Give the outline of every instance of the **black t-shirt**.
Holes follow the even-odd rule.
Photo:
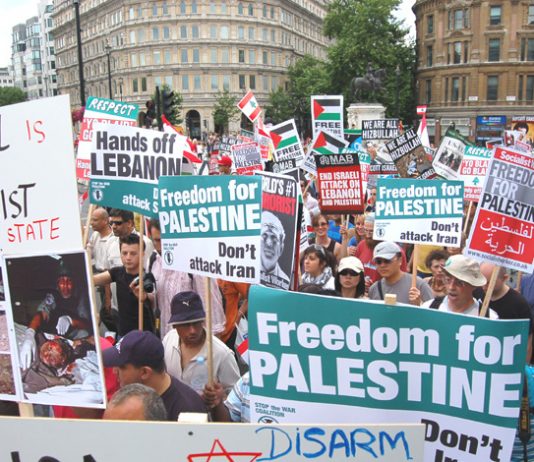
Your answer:
[[[130,289],[130,284],[138,275],[128,274],[123,266],[111,268],[109,271],[112,281],[116,283],[117,289],[117,295],[119,318],[119,336],[124,336],[130,331],[138,329],[138,299]],[[145,301],[143,320],[143,330],[154,331],[154,321],[149,304]]]
[[[169,387],[161,396],[167,411],[167,417],[169,421],[177,421],[178,417],[181,412],[187,412],[206,413],[207,411],[206,407],[200,395],[191,388],[174,377],[171,376],[171,383]]]
[[[498,314],[500,319],[528,319],[530,322],[530,332],[532,332],[532,321],[530,308],[525,298],[514,289],[510,288],[508,292],[501,298],[494,301],[490,301],[490,307]]]

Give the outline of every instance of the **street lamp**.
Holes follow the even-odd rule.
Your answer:
[[[109,99],[113,99],[112,90],[111,69],[111,53],[112,47],[108,44],[110,43],[106,42],[105,50],[107,55],[107,65],[108,79]]]
[[[401,74],[399,65],[397,65],[396,70],[396,116],[398,120],[400,117],[400,74]]]
[[[83,68],[82,46],[81,43],[81,30],[80,21],[79,6],[80,0],[73,0],[73,3],[75,11],[77,42],[78,65],[80,86],[80,93],[81,107],[85,106],[85,86]]]
[[[119,84],[120,100],[123,101],[123,78],[121,77],[120,76],[118,80]]]

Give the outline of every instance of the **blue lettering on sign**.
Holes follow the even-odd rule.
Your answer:
[[[378,435],[365,428],[357,428],[349,432],[337,427],[330,432],[320,427],[311,427],[301,432],[297,426],[295,436],[280,428],[271,426],[265,426],[257,429],[256,434],[267,431],[270,438],[270,448],[265,457],[257,459],[258,462],[267,462],[277,460],[288,460],[296,455],[308,459],[313,459],[323,456],[328,452],[328,459],[339,460],[357,457],[358,452],[364,451],[370,454],[373,458],[378,459],[386,454],[396,450],[399,445],[398,453],[404,452],[404,459],[397,460],[412,460],[409,444],[404,431],[397,432],[393,435],[385,431],[379,431]]]

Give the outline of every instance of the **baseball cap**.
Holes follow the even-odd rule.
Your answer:
[[[231,167],[232,165],[232,160],[230,157],[226,156],[222,156],[218,161],[218,165],[220,166],[224,166]]]
[[[481,272],[479,263],[472,259],[468,258],[461,254],[455,255],[448,258],[443,269],[447,273],[459,280],[467,283],[475,287],[479,287],[483,286],[487,283],[487,279]]]
[[[171,302],[171,315],[168,324],[172,325],[176,325],[196,322],[204,320],[206,316],[201,299],[197,293],[190,291],[185,291],[179,293],[174,296]]]
[[[164,349],[161,341],[153,333],[146,331],[133,330],[129,332],[114,346],[102,351],[104,367],[119,367],[130,363],[137,366],[146,366],[155,367],[159,365],[164,358]]]
[[[387,260],[391,260],[399,253],[401,253],[401,248],[394,242],[385,241],[381,242],[375,247],[373,255],[373,260],[376,260],[378,258],[382,258]]]
[[[344,270],[349,269],[359,273],[363,272],[364,268],[362,262],[356,257],[352,256],[348,256],[341,259],[338,266],[338,274]]]

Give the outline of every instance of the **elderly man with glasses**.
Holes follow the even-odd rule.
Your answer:
[[[423,304],[424,307],[429,307],[443,311],[473,316],[478,316],[480,311],[481,303],[474,298],[473,294],[476,289],[485,286],[487,282],[486,278],[481,272],[479,263],[460,254],[448,258],[443,269],[445,273],[445,284],[447,296],[443,297],[437,297]],[[497,313],[490,309],[487,316],[491,319],[498,319]]]

